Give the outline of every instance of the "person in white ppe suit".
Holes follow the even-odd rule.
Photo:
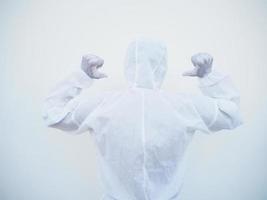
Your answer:
[[[212,56],[206,53],[200,53],[192,56],[193,70],[184,73],[184,76],[198,77],[200,89],[204,95],[194,95],[175,92],[167,92],[160,89],[167,69],[167,51],[165,45],[158,41],[137,39],[128,46],[125,62],[125,75],[129,85],[128,89],[114,92],[103,92],[96,95],[86,96],[79,95],[82,90],[91,86],[93,81],[107,76],[97,70],[105,63],[100,57],[88,54],[82,57],[81,68],[59,83],[45,100],[43,118],[48,126],[74,134],[87,132],[91,134],[99,151],[98,155],[105,191],[104,200],[179,200],[179,194],[183,181],[185,152],[194,134],[200,132],[210,134],[223,129],[232,129],[242,124],[239,109],[239,94],[233,85],[229,77],[213,70],[212,65],[213,60]]]

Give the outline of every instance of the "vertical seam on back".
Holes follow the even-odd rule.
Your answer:
[[[145,134],[145,107],[144,109],[145,98],[144,91],[142,91],[142,136],[143,152],[143,160],[144,158],[143,163],[143,187],[145,199],[148,200],[148,199],[146,191],[146,165],[145,167],[146,163],[146,150],[145,139],[146,141]]]

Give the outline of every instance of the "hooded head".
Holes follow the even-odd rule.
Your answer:
[[[130,43],[126,54],[125,63],[125,75],[128,82],[130,86],[137,87],[147,88],[152,89],[160,88],[165,76],[167,69],[167,50],[164,44],[158,41],[153,40],[149,39],[137,39]]]

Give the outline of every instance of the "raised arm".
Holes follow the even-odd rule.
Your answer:
[[[208,129],[213,132],[218,131],[224,129],[232,129],[242,124],[242,121],[240,113],[239,104],[240,98],[239,93],[233,84],[229,76],[220,73],[212,70],[212,66],[213,58],[208,54],[204,53],[200,53],[195,55],[191,58],[194,68],[192,71],[186,72],[182,75],[187,76],[198,77],[199,81],[199,87],[203,95],[199,95],[191,96],[191,99],[199,115]]]
[[[55,87],[45,99],[44,104],[43,114],[43,118],[47,126],[59,129],[64,131],[71,132],[76,132],[79,128],[81,124],[88,114],[94,110],[103,99],[102,95],[92,96],[86,99],[79,98],[79,95],[83,89],[88,88],[92,85],[94,79],[100,79],[106,77],[106,75],[98,71],[98,68],[102,67],[104,61],[100,58],[91,54],[87,54],[82,57],[81,68],[73,73],[65,79],[56,85]]]

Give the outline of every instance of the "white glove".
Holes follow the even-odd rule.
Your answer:
[[[212,69],[213,57],[210,55],[206,53],[200,53],[193,55],[191,58],[191,62],[193,63],[194,67],[194,69],[183,73],[183,76],[196,76],[201,78],[205,76],[210,73]]]
[[[104,60],[101,58],[97,56],[91,54],[87,54],[82,57],[81,68],[88,76],[94,79],[99,79],[107,77],[107,75],[98,71],[98,69],[102,67],[104,63]]]

